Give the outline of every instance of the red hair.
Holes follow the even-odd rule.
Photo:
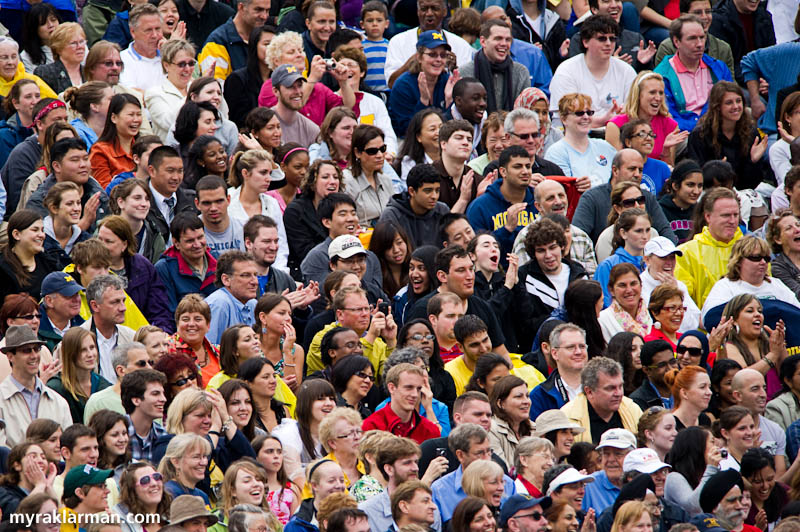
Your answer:
[[[699,366],[689,365],[680,370],[674,369],[667,372],[664,377],[665,383],[670,387],[674,401],[674,408],[679,408],[681,401],[680,391],[691,387],[694,383],[697,376],[701,374],[707,374],[706,370]]]

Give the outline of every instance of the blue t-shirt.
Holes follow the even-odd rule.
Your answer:
[[[605,140],[599,139],[589,139],[589,145],[584,153],[579,152],[567,143],[564,138],[551,145],[545,154],[545,159],[558,165],[563,171],[566,176],[579,177],[589,177],[592,188],[606,183],[610,180],[612,161],[616,153],[615,148]]]
[[[656,196],[659,195],[664,184],[671,174],[669,166],[662,161],[652,158],[648,158],[644,164],[641,182],[641,186]]]

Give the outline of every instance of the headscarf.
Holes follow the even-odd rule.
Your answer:
[[[701,344],[702,352],[700,364],[705,370],[710,372],[710,368],[708,365],[707,360],[710,350],[709,343],[706,334],[699,330],[691,330],[683,333],[676,346],[680,346],[687,337],[693,337],[698,339]]]

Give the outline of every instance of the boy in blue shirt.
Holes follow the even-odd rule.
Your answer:
[[[365,37],[362,43],[368,66],[365,80],[365,84],[374,91],[379,92],[389,91],[386,81],[384,70],[389,41],[383,35],[389,25],[388,11],[386,5],[379,0],[370,0],[363,5],[361,12],[361,26],[365,33]]]

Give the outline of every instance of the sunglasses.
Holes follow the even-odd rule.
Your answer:
[[[419,334],[415,334],[408,338],[416,341],[420,341],[424,339],[429,341],[433,341],[435,339],[435,335],[430,334],[426,335]]]
[[[160,473],[156,472],[155,473],[141,477],[138,482],[140,486],[146,486],[150,484],[151,480],[155,482],[159,482],[163,480],[163,476]]]
[[[625,199],[621,201],[621,205],[626,208],[631,208],[638,204],[643,206],[646,202],[646,199],[644,195],[634,198]]]
[[[140,360],[134,363],[134,366],[141,368],[144,368],[148,366],[153,366],[153,362],[151,360],[147,359],[145,360]]]
[[[124,63],[121,61],[105,61],[101,63],[101,64],[107,68],[111,68],[115,66],[118,68],[122,69],[124,67]]]
[[[366,148],[363,150],[367,155],[374,156],[378,154],[379,152],[384,153],[386,152],[387,148],[385,144],[379,147],[374,147]]]
[[[701,357],[703,352],[702,348],[696,347],[691,347],[680,345],[682,346],[677,346],[676,351],[677,353],[682,355],[688,352],[690,356],[697,357]]]
[[[543,513],[535,511],[529,514],[526,514],[513,517],[513,519],[520,519],[524,518],[529,517],[537,521],[543,518]]]
[[[192,60],[185,61],[181,61],[173,64],[181,69],[187,68],[188,67],[192,67],[192,68],[196,65],[197,61],[192,59]]]
[[[174,382],[169,384],[174,386],[181,387],[185,385],[189,382],[193,380],[196,380],[197,376],[193,375],[194,376],[185,377],[181,378]]]
[[[362,379],[367,379],[371,381],[374,381],[374,376],[361,371],[354,373],[354,375]]]
[[[536,132],[520,134],[514,133],[512,131],[511,135],[515,136],[521,140],[526,141],[531,138],[534,139],[538,138],[542,135],[538,132]]]
[[[41,314],[37,313],[31,313],[33,314],[20,315],[15,317],[14,319],[29,320],[37,319],[41,319]]]
[[[590,117],[594,115],[596,111],[592,110],[584,110],[580,111],[575,111],[573,114],[578,117],[582,117],[585,115]]]
[[[753,262],[757,263],[763,260],[767,263],[771,263],[771,256],[769,255],[759,256],[761,255],[753,255],[751,256],[746,256],[745,258],[750,261]]]
[[[617,41],[617,37],[612,35],[598,35],[594,37],[600,42],[603,43],[607,42],[614,43],[618,42]]]

